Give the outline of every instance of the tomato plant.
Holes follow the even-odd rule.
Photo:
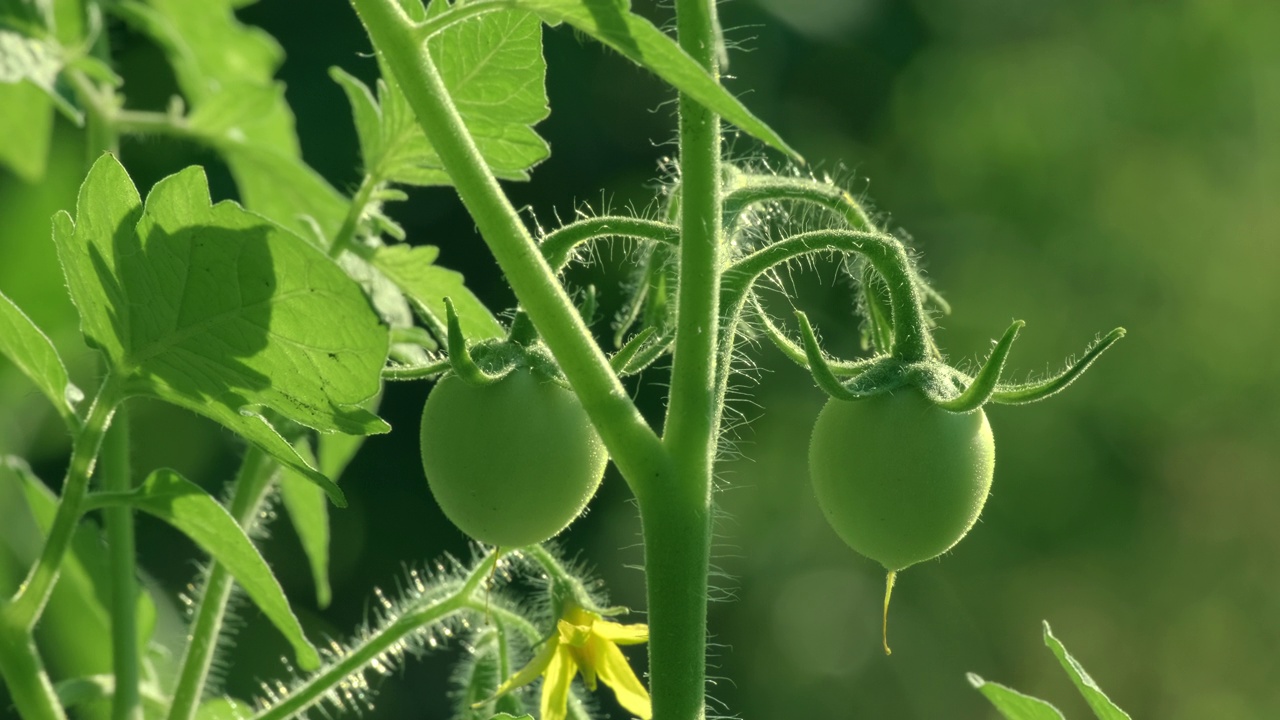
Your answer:
[[[516,370],[491,383],[473,386],[454,374],[439,380],[424,406],[421,428],[422,463],[431,492],[449,519],[469,536],[490,545],[513,548],[540,543],[559,533],[582,512],[601,481],[608,455],[575,394],[548,378],[541,378],[528,370]]]
[[[0,3],[0,100],[5,110],[0,159],[34,181],[44,172],[55,110],[80,128],[88,154],[78,198],[52,217],[53,244],[86,346],[51,340],[15,303],[0,295],[0,349],[52,405],[74,442],[58,495],[22,461],[4,459],[2,499],[24,521],[5,524],[21,575],[0,597],[0,675],[19,713],[29,720],[63,720],[69,707],[125,718],[280,718],[368,710],[374,677],[463,634],[467,657],[458,663],[456,716],[485,720],[532,705],[526,686],[542,676],[539,720],[597,717],[572,678],[611,686],[623,706],[645,720],[695,720],[706,716],[708,608],[717,471],[731,386],[751,340],[765,337],[833,398],[816,422],[811,453],[815,491],[837,534],[894,573],[947,550],[974,524],[991,482],[994,449],[983,405],[1032,403],[1063,390],[1124,332],[1112,331],[1058,375],[1019,384],[1002,378],[1020,323],[1013,324],[973,375],[951,366],[933,336],[934,321],[950,308],[921,272],[914,252],[845,188],[829,180],[726,158],[722,125],[732,125],[800,168],[803,158],[720,82],[726,48],[713,1],[676,0],[675,39],[623,2],[596,0],[352,0],[372,47],[377,76],[370,85],[338,67],[328,73],[349,101],[360,157],[359,180],[344,194],[304,162],[284,88],[275,79],[281,48],[238,16],[239,0],[118,2]],[[427,484],[447,517],[479,543],[471,557],[410,570],[394,599],[379,591],[367,621],[345,641],[317,645],[256,542],[278,496],[308,560],[319,610],[329,603],[329,505],[345,508],[347,492],[337,481],[367,437],[393,430],[376,409],[395,382],[436,381],[423,409],[418,443]],[[586,214],[549,231],[529,224],[498,180],[526,181],[550,152],[535,126],[548,116],[542,32],[565,24],[654,74],[678,92],[678,155],[646,213]],[[611,459],[634,496],[643,530],[647,623],[624,623],[587,573],[541,545],[582,513]],[[244,441],[225,501],[168,467],[134,478],[130,403],[147,397],[205,417]],[[516,307],[496,314],[391,216],[407,187],[446,186],[456,192],[516,298]],[[868,356],[850,360],[828,357],[803,312],[798,343],[764,307],[761,290],[815,257],[830,257],[857,292]],[[212,689],[230,601],[237,585],[292,647],[291,678],[266,681],[254,707]],[[134,518],[141,511],[191,537],[211,563],[191,587],[189,626],[167,649],[153,637],[157,614],[173,599],[140,584]],[[142,192],[119,156],[122,138],[171,135],[216,153],[239,200],[215,202],[203,167],[185,168]],[[162,112],[130,105],[110,52],[112,24],[126,25],[169,63],[177,94]],[[595,287],[579,287],[565,269],[590,262],[595,244],[622,240],[631,263],[610,328],[600,327]],[[76,623],[90,622],[111,658],[88,658],[75,673],[48,663],[36,627],[77,639]],[[642,411],[634,394],[668,386],[661,421]],[[649,642],[648,687],[619,648]],[[89,348],[97,367],[66,367]],[[104,532],[81,520],[101,510]]]

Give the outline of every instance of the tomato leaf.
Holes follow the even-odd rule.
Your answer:
[[[304,461],[261,414],[268,407],[294,422],[325,432],[364,434],[387,432],[388,425],[358,405],[376,393],[389,339],[358,287],[325,254],[289,232],[227,201],[211,206],[203,170],[193,167],[158,182],[144,208],[128,175],[113,156],[105,155],[96,163],[81,188],[75,222],[65,211],[54,217],[54,231],[59,257],[88,342],[105,353],[116,373],[126,378],[128,392],[158,397],[220,422],[326,489],[337,504],[344,504],[340,489]]]
[[[319,666],[319,655],[307,639],[271,569],[235,519],[210,495],[172,470],[162,469],[154,472],[133,492],[116,496],[120,502],[148,513],[170,524],[186,535],[228,570],[263,614],[281,631],[293,646],[300,665],[311,670]]]
[[[244,2],[216,0],[194,3],[183,0],[149,0],[146,4],[135,2],[113,4],[112,10],[157,42],[171,62],[179,86],[192,109],[187,128],[195,138],[215,148],[227,162],[245,205],[305,237],[312,237],[312,222],[326,241],[333,238],[341,224],[347,208],[345,199],[302,160],[292,113],[285,100],[282,86],[272,78],[283,60],[283,51],[272,38],[260,30],[239,23],[233,9]]]
[[[542,50],[542,22],[535,14],[520,10],[502,10],[454,24],[429,39],[427,47],[456,106],[487,164],[497,177],[514,180],[528,180],[528,170],[549,156],[549,145],[531,128],[550,114],[545,88],[546,66]],[[379,180],[411,185],[447,185],[452,183],[430,142],[421,129],[406,98],[385,70],[377,88],[377,97],[357,79],[336,68],[330,73],[346,92],[353,109],[366,173]],[[449,10],[450,4],[437,0],[424,13],[420,4],[409,9],[414,18],[435,17]]]
[[[29,377],[55,406],[70,427],[77,427],[79,423],[73,406],[83,398],[82,392],[69,381],[65,367],[54,346],[44,333],[4,294],[0,292],[0,355],[6,356],[25,374]]]
[[[985,696],[1006,720],[1064,720],[1062,714],[1052,705],[1042,700],[1024,694],[1000,684],[986,681],[974,673],[967,673],[967,679],[971,685]]]
[[[395,283],[412,302],[441,321],[446,317],[444,300],[447,296],[453,303],[465,336],[469,339],[476,340],[502,337],[506,332],[484,305],[466,288],[461,274],[434,264],[439,252],[438,248],[431,246],[410,247],[402,245],[375,248],[370,259],[373,265]]]
[[[519,5],[536,13],[550,24],[565,23],[586,34],[652,72],[739,128],[796,159],[801,157],[783,141],[780,136],[749,111],[700,65],[680,48],[678,44],[647,20],[631,12],[629,0],[519,0]]]
[[[1129,715],[1118,707],[1110,700],[1077,660],[1073,658],[1062,643],[1053,635],[1047,620],[1044,624],[1044,638],[1046,646],[1050,648],[1070,677],[1098,720],[1131,720]]]
[[[330,533],[328,510],[323,491],[303,476],[287,468],[280,476],[281,495],[291,523],[297,533],[303,550],[308,560],[315,587],[317,603],[321,608],[328,607],[332,596],[328,570]],[[295,443],[296,450],[309,464],[317,465],[309,440],[304,438]],[[320,466],[321,471],[336,482],[339,476]],[[339,435],[334,437],[350,438],[354,436]]]

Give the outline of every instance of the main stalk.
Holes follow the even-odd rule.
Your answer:
[[[656,720],[697,720],[705,716],[707,582],[710,550],[712,476],[719,417],[716,379],[721,261],[721,185],[719,117],[682,93],[679,106],[681,240],[677,320],[670,399],[664,437],[675,471],[658,487],[639,496],[644,532],[650,628],[650,682]],[[717,40],[714,0],[676,0],[677,26],[681,48],[715,76]]]

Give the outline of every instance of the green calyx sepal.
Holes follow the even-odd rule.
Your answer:
[[[891,353],[879,356],[860,364],[852,379],[844,381],[838,377],[835,364],[822,351],[813,328],[803,312],[797,310],[796,315],[800,327],[806,362],[818,386],[832,398],[849,401],[870,397],[908,386],[917,388],[930,401],[942,409],[957,413],[973,412],[989,402],[1000,404],[1026,404],[1044,399],[1059,392],[1076,379],[1107,349],[1126,334],[1124,328],[1117,328],[1090,346],[1080,358],[1069,363],[1061,373],[1039,381],[1017,384],[1000,383],[1013,343],[1026,322],[1019,320],[1014,322],[996,343],[987,359],[974,376],[970,376],[938,359],[907,361]],[[839,363],[846,369],[850,363]]]
[[[480,387],[498,382],[515,370],[527,369],[542,379],[555,382],[567,388],[567,381],[547,349],[539,342],[531,324],[523,314],[518,314],[507,337],[470,343],[466,338],[452,302],[449,298],[445,298],[447,321],[447,342],[449,369],[469,385]]]

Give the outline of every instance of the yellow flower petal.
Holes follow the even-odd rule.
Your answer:
[[[579,647],[568,645],[568,649],[577,666],[579,671],[582,675],[584,683],[588,690],[594,692],[597,688],[597,675],[596,668],[597,662],[591,650],[598,641],[590,639],[585,644]]]
[[[528,664],[514,675],[505,681],[495,692],[494,698],[500,697],[514,689],[529,684],[544,672],[548,667],[560,644],[560,639],[558,635],[553,635],[544,643],[542,648]]]
[[[647,690],[640,681],[617,645],[598,636],[593,638],[592,649],[596,662],[596,668],[600,680],[613,689],[621,706],[643,720],[650,720],[652,716],[651,700]]]
[[[647,624],[631,624],[625,625],[607,621],[599,621],[594,624],[593,632],[599,636],[620,645],[629,645],[647,643],[649,636]]]
[[[540,720],[565,720],[567,713],[567,702],[571,683],[577,668],[569,652],[569,648],[563,645],[558,647],[546,669],[540,704]]]

